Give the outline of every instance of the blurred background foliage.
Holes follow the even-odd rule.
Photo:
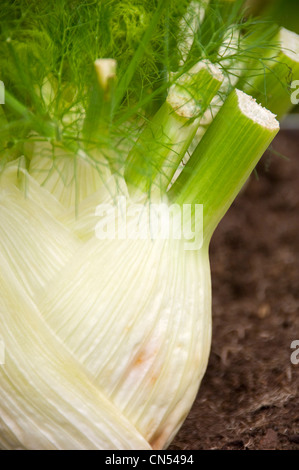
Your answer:
[[[279,25],[291,30],[299,34],[299,0],[247,0],[247,7],[249,7],[251,13],[255,15],[259,15],[261,14],[266,15]]]

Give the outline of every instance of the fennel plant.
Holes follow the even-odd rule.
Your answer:
[[[207,365],[211,338],[211,288],[208,249],[212,233],[280,128],[270,103],[268,111],[242,90],[268,98],[267,88],[252,80],[252,71],[258,62],[258,76],[283,46],[272,33],[254,34],[260,20],[251,17],[245,21],[242,1],[110,0],[88,2],[62,0],[57,3],[3,0],[2,4],[0,44],[1,79],[5,85],[5,104],[1,106],[0,247],[0,337],[5,346],[5,363],[0,366],[0,446],[4,449],[162,449],[168,446],[190,410]],[[116,224],[121,227],[123,214],[102,213],[98,206],[115,207],[120,196],[124,198],[131,213],[128,224],[135,227],[148,224],[148,236],[132,239],[125,236],[101,237],[96,231],[99,221],[101,230]],[[146,212],[153,202],[160,208],[175,206],[173,236],[153,239],[150,219],[133,211],[138,203]],[[298,37],[294,35],[295,47],[286,68],[281,66],[272,73],[283,85],[274,92],[285,97],[279,111],[281,116],[289,109],[288,90],[291,69],[298,73]],[[178,234],[187,224],[194,237],[204,215],[200,246],[190,250]],[[185,205],[191,208],[183,220],[179,216]],[[203,204],[203,213],[195,211],[195,204]]]

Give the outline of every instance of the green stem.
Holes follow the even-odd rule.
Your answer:
[[[158,190],[164,194],[178,166],[185,154],[199,126],[200,119],[220,87],[223,78],[219,70],[211,64],[206,62],[200,62],[187,73],[181,76],[171,88],[166,101],[142,133],[129,155],[126,163],[125,178],[132,192],[139,191],[147,193],[152,190]]]
[[[5,93],[5,106],[9,107],[13,112],[20,116],[31,125],[32,129],[41,134],[49,138],[56,138],[56,130],[54,125],[48,121],[43,119],[36,116],[24,105],[15,98],[6,90]]]
[[[99,59],[94,62],[95,71],[94,82],[90,97],[89,105],[87,110],[83,128],[83,135],[86,140],[91,140],[105,139],[107,142],[109,139],[107,134],[112,117],[112,110],[116,79],[116,61],[112,59]]]
[[[283,28],[278,33],[277,41],[278,47],[276,50],[269,51],[267,55],[270,60],[265,60],[254,67],[256,76],[249,79],[243,88],[245,92],[251,94],[257,101],[277,115],[279,121],[294,105],[291,99],[291,95],[292,91],[291,86],[292,82],[299,79],[299,36]]]
[[[209,240],[217,225],[228,209],[264,152],[279,130],[279,125],[272,114],[260,106],[249,96],[238,90],[233,90],[194,152],[182,173],[169,192],[170,200],[181,205],[186,204],[203,204],[204,224],[204,239]],[[194,207],[192,207],[192,218],[194,215]]]

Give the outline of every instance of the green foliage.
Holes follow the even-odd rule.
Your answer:
[[[88,143],[88,148],[112,148],[116,160],[121,164],[143,126],[164,102],[167,91],[173,79],[173,73],[180,75],[204,57],[219,65],[226,74],[233,74],[232,64],[245,60],[249,53],[241,42],[230,42],[230,36],[243,32],[249,34],[256,26],[256,21],[249,19],[245,24],[242,15],[243,0],[228,3],[221,0],[211,0],[210,5],[204,0],[59,0],[53,3],[46,0],[2,0],[0,14],[0,43],[1,79],[5,84],[7,96],[0,133],[1,143],[0,158],[13,158],[20,153],[29,159],[26,143],[37,138],[52,142],[54,149],[56,140],[72,151],[87,146],[86,133],[82,133],[87,110],[93,97],[98,96],[93,63],[97,58],[113,58],[117,60],[117,81],[107,117],[107,129],[103,130]],[[189,29],[189,51],[184,58],[181,45],[187,39],[182,23]],[[201,27],[193,19],[198,17],[200,7],[206,10],[205,19]],[[225,40],[226,44],[225,58],[220,51]],[[250,49],[255,51],[255,45],[251,44]],[[261,37],[256,40],[260,47]]]

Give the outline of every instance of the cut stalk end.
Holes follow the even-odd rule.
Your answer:
[[[248,95],[240,90],[236,89],[236,94],[238,98],[238,103],[240,111],[248,118],[254,122],[267,129],[272,130],[279,130],[279,124],[275,116],[272,112],[265,108],[261,105],[252,97]]]
[[[194,65],[190,70],[179,78],[176,83],[171,86],[167,99],[167,101],[173,109],[177,115],[190,119],[197,116],[202,112],[202,108],[207,106],[204,100],[204,94],[202,89],[204,85],[206,75],[207,81],[211,81],[211,76],[215,82],[219,81],[219,87],[224,79],[223,75],[218,67],[206,60],[204,60]],[[202,87],[199,87],[199,79],[202,79]]]
[[[98,82],[100,86],[106,94],[109,93],[112,83],[116,81],[116,72],[117,64],[116,60],[112,59],[97,59],[94,64]]]

